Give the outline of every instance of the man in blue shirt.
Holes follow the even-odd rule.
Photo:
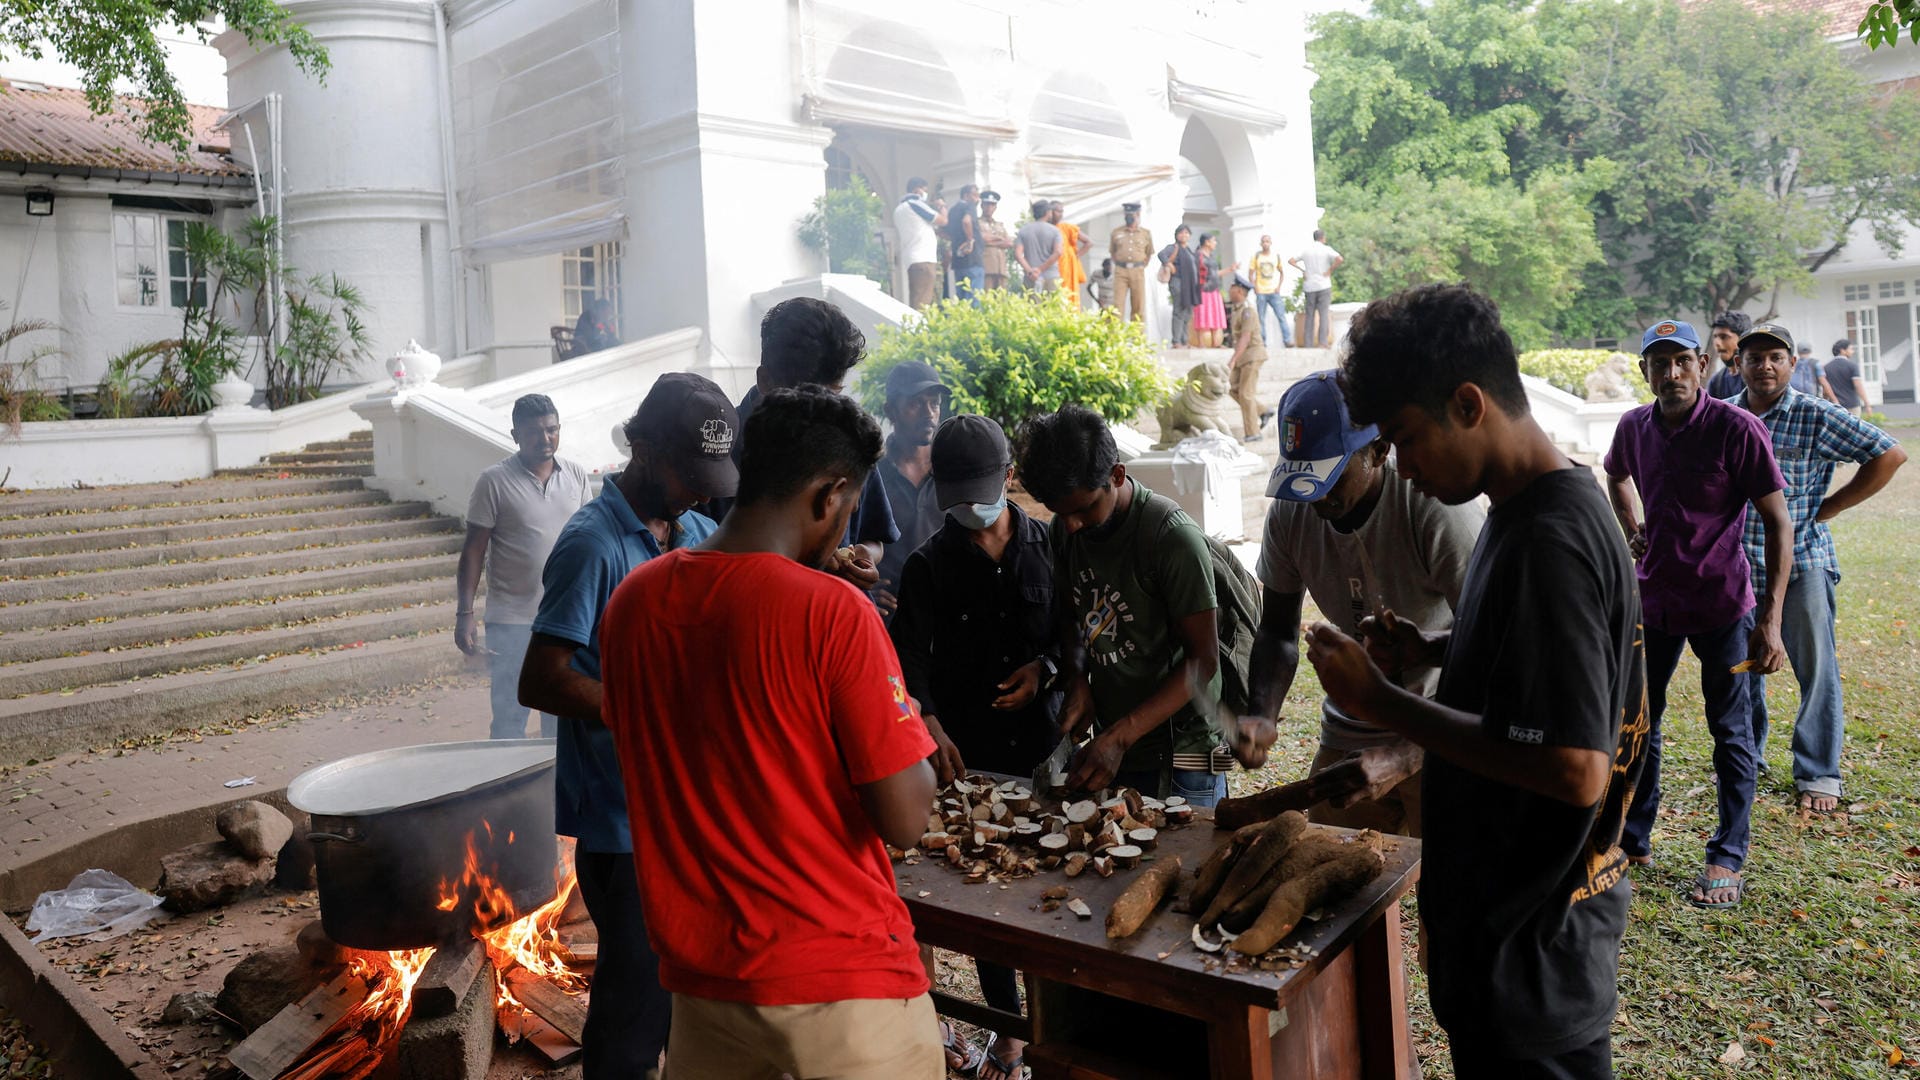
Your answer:
[[[718,385],[691,372],[661,375],[624,429],[633,456],[619,476],[605,478],[601,494],[567,521],[545,565],[542,597],[519,687],[522,703],[560,716],[556,766],[556,829],[578,840],[575,861],[582,896],[599,933],[600,947],[584,1036],[584,1078],[642,1077],[656,1067],[669,1030],[671,998],[658,984],[658,962],[648,941],[635,874],[623,783],[612,733],[601,723],[600,620],[613,591],[634,567],[668,550],[697,545],[716,529],[712,520],[693,509],[714,497],[734,495],[739,473],[731,455],[741,422]]]
[[[767,311],[761,322],[761,362],[756,371],[756,384],[740,401],[736,410],[743,425],[765,394],[774,390],[816,385],[844,394],[848,372],[864,358],[865,336],[835,305],[810,297],[798,297],[779,303]],[[864,591],[870,591],[881,582],[878,567],[887,545],[899,542],[900,536],[884,485],[876,470],[868,474],[841,548],[827,570],[850,581]],[[714,521],[723,521],[732,503],[731,497],[714,500],[708,510]],[[743,449],[736,444],[732,460],[738,465]]]
[[[1801,809],[1823,815],[1836,810],[1841,792],[1840,761],[1844,737],[1844,719],[1835,630],[1835,588],[1840,576],[1828,521],[1878,492],[1907,458],[1903,449],[1880,429],[1819,398],[1792,388],[1796,365],[1791,332],[1777,323],[1760,323],[1739,339],[1744,391],[1733,400],[1766,424],[1783,477],[1793,530],[1790,579],[1783,608],[1782,637],[1800,689],[1800,705],[1792,739],[1793,775]],[[1764,753],[1768,727],[1763,676],[1753,674],[1749,694],[1755,754]],[[1751,513],[1745,523],[1744,539],[1757,593],[1765,587],[1762,527]],[[1829,491],[1837,462],[1861,465],[1853,478],[1836,490]]]

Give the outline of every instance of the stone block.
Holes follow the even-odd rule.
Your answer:
[[[471,985],[452,1014],[435,1018],[411,1019],[401,1035],[396,1050],[376,1075],[376,1080],[486,1080],[494,1049],[496,984],[495,970],[490,962],[481,962]]]
[[[270,882],[275,875],[275,858],[251,859],[222,840],[191,845],[161,857],[162,876],[156,891],[162,896],[166,909],[178,913],[188,913],[229,903]]]
[[[277,857],[282,848],[293,835],[293,824],[282,812],[266,803],[251,800],[233,804],[221,810],[216,819],[216,828],[233,847],[251,859],[260,860]]]

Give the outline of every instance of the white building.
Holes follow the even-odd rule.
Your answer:
[[[1779,298],[1778,318],[1824,360],[1834,340],[1845,337],[1855,342],[1855,355],[1871,393],[1897,413],[1916,402],[1915,348],[1920,339],[1920,229],[1905,228],[1900,254],[1890,254],[1865,227],[1856,227],[1844,249],[1817,271],[1811,296],[1784,291]],[[1826,14],[1828,40],[1869,78],[1889,92],[1920,93],[1920,51],[1907,41],[1893,48],[1868,49],[1857,37],[1857,26],[1866,6],[1847,0],[1796,0],[1795,7]]]
[[[114,231],[149,214],[154,258],[172,221],[211,216],[230,228],[264,208],[282,219],[288,260],[306,272],[336,272],[367,295],[377,357],[413,338],[447,356],[485,354],[497,376],[549,364],[552,328],[571,324],[589,300],[612,301],[626,341],[690,325],[706,329],[704,366],[737,389],[758,361],[756,294],[826,269],[796,238],[796,224],[826,187],[858,172],[891,205],[909,175],[925,176],[952,197],[968,181],[999,189],[1010,223],[1032,197],[1059,198],[1093,241],[1096,268],[1123,201],[1144,201],[1146,223],[1163,245],[1179,222],[1222,233],[1222,264],[1249,257],[1265,232],[1287,251],[1316,224],[1302,10],[1256,0],[1122,0],[1096,5],[1045,0],[970,0],[932,8],[859,0],[287,0],[285,7],[329,50],[333,67],[322,84],[301,74],[284,48],[257,52],[233,32],[213,39],[226,79],[222,127],[196,140],[199,171],[77,172],[55,151],[15,153],[0,133],[0,299],[20,295],[15,314],[61,325],[65,381],[90,386],[113,353],[177,326],[170,281],[124,303],[115,267],[129,260]],[[191,45],[176,51],[176,71],[200,72],[214,52]],[[53,214],[30,219],[22,197],[30,187],[53,194]],[[5,114],[22,98],[0,97],[0,131],[21,126]]]

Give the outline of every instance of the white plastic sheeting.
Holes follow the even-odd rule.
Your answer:
[[[464,218],[466,259],[476,264],[543,255],[620,238],[625,233],[625,189],[618,12],[615,0],[588,0],[573,7],[562,7],[538,26],[475,56],[461,56],[457,40],[452,81],[457,192]]]
[[[1118,210],[1123,203],[1143,200],[1175,178],[1175,166],[1140,163],[1107,158],[1034,152],[1023,163],[1032,199],[1057,199],[1063,203],[1066,217],[1072,220],[1085,220]]]
[[[965,3],[930,9],[875,0],[802,0],[800,5],[801,45],[800,93],[807,118],[822,124],[847,124],[948,135],[1003,139],[1017,134],[1007,106],[1013,68],[1006,16]]]
[[[1181,80],[1173,68],[1168,67],[1167,90],[1169,102],[1173,107],[1182,107],[1263,128],[1284,129],[1287,123],[1287,116],[1259,98],[1201,83]]]

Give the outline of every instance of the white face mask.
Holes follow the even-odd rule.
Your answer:
[[[1007,498],[1003,495],[1000,499],[992,503],[982,503],[962,504],[949,508],[948,512],[965,528],[976,531],[991,527],[999,518],[1007,507]]]

